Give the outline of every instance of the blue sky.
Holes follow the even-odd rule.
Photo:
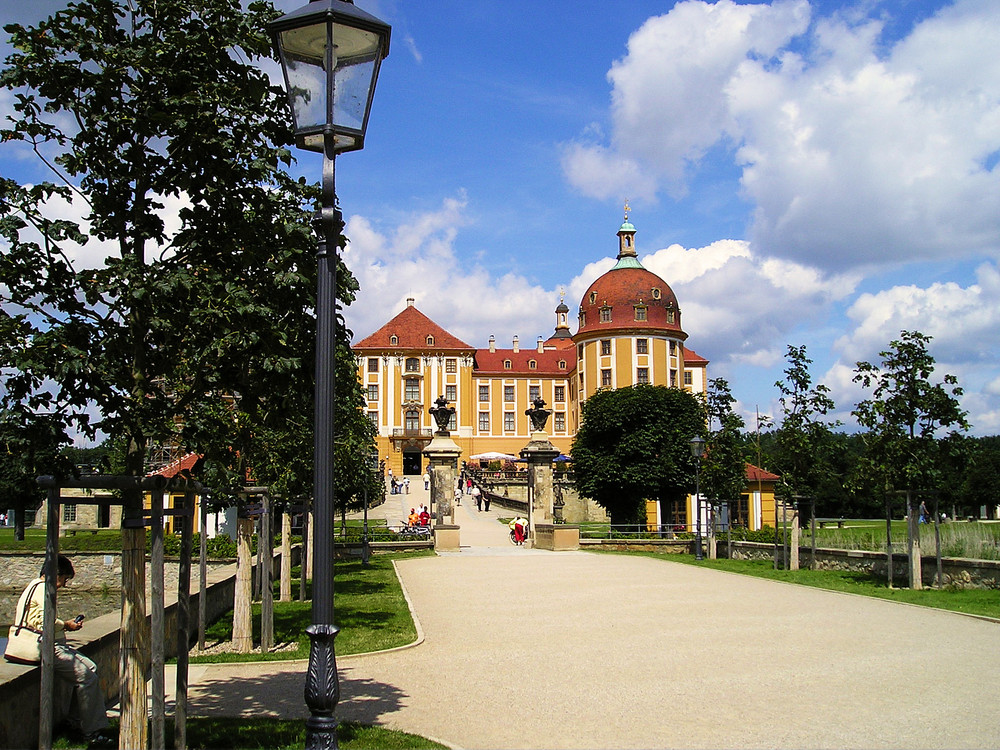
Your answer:
[[[628,198],[641,261],[673,287],[680,303],[689,346],[710,360],[710,377],[727,377],[745,415],[774,414],[786,345],[807,345],[815,379],[829,386],[843,421],[862,394],[851,381],[856,361],[875,358],[903,328],[930,334],[939,372],[958,375],[975,434],[1000,434],[1000,189],[1000,2],[907,0],[611,3],[357,0],[358,5],[393,25],[392,48],[379,81],[365,149],[337,159],[338,190],[351,244],[345,256],[363,288],[347,319],[359,339],[400,311],[409,295],[428,316],[472,345],[485,346],[491,333],[506,347],[515,333],[523,344],[551,334],[562,289],[574,316],[585,287],[613,264],[623,203]],[[0,169],[33,180],[10,149],[0,151]],[[298,166],[311,179],[319,179],[319,156],[302,152]],[[51,2],[0,11],[9,20],[58,6]],[[302,0],[280,0],[279,8],[292,11]]]

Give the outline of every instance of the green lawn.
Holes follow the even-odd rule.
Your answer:
[[[336,641],[336,653],[340,655],[371,652],[408,644],[416,638],[416,630],[392,564],[393,559],[430,553],[408,553],[404,554],[372,556],[368,568],[363,567],[360,561],[338,561],[335,570],[335,624],[341,629]],[[271,653],[192,655],[191,663],[206,662],[258,661],[309,658],[309,640],[304,629],[311,623],[311,601],[275,602],[274,619],[275,642],[279,644],[294,642],[300,644],[296,650]],[[232,640],[232,615],[231,611],[205,630],[207,642]],[[259,644],[259,626],[260,604],[254,604],[254,641]],[[298,567],[293,571],[292,592],[298,592]],[[312,595],[307,584],[307,597]]]
[[[121,552],[121,532],[117,529],[100,529],[95,535],[89,532],[72,536],[59,537],[60,552],[89,551],[106,552],[110,551]],[[46,543],[46,530],[42,528],[29,528],[25,530],[25,538],[22,542],[14,540],[14,527],[0,527],[0,551],[44,551]]]
[[[693,556],[684,554],[659,554],[648,552],[617,552],[611,551],[600,554],[633,554],[647,556],[669,562],[692,565],[830,590],[856,594],[975,615],[1000,618],[1000,591],[980,589],[931,589],[915,590],[887,587],[884,581],[861,572],[829,570],[803,570],[796,571],[774,570],[772,560],[735,560],[721,559],[696,561]]]
[[[1000,559],[1000,523],[959,521],[940,524],[941,556],[993,560]],[[824,529],[816,528],[816,544],[820,547],[877,551],[884,551],[886,547],[886,531],[884,519],[847,519],[843,530],[831,525]],[[894,551],[905,551],[907,536],[906,521],[898,520],[892,522],[891,529]],[[920,528],[921,546],[924,554],[934,555],[935,550],[935,528],[933,524],[922,524]],[[803,529],[800,541],[803,546],[810,546],[812,542],[809,526]]]

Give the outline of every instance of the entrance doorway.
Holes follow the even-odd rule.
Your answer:
[[[403,452],[402,469],[403,475],[421,475],[421,470],[423,459],[422,452],[417,450]]]

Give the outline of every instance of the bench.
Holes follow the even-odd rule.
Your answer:
[[[92,535],[97,535],[99,529],[83,528],[68,528],[64,530],[66,536],[74,536],[80,533],[89,533]]]
[[[821,529],[823,529],[827,523],[836,523],[838,528],[842,529],[844,527],[845,519],[843,518],[816,518],[815,520]]]

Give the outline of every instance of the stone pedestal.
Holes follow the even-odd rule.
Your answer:
[[[549,442],[547,434],[542,431],[532,432],[532,440],[520,453],[520,457],[527,461],[528,468],[529,511],[528,515],[530,539],[535,540],[535,529],[538,524],[551,524],[553,520],[554,493],[553,488],[553,460],[559,455],[559,451]]]
[[[462,451],[451,438],[449,433],[438,431],[430,443],[423,451],[429,462],[431,509],[436,525],[449,524],[453,518],[453,503],[457,477],[457,463]]]
[[[460,527],[456,525],[444,524],[439,524],[434,527],[434,543],[435,551],[454,551],[456,552],[460,550]]]

